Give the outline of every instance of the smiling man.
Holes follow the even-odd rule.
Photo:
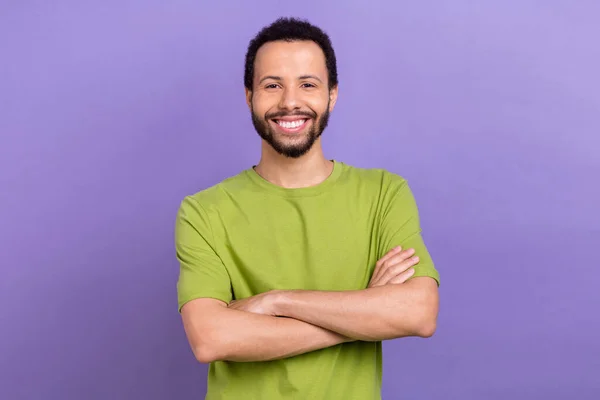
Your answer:
[[[422,238],[417,205],[405,178],[382,169],[362,169],[324,157],[321,140],[338,95],[337,63],[330,39],[320,28],[298,19],[280,19],[261,30],[248,47],[245,70],[246,97],[254,127],[262,140],[260,163],[182,200],[176,220],[176,252],[179,263],[178,301],[185,331],[196,359],[210,364],[207,399],[261,400],[282,399],[365,400],[380,399],[382,372],[382,341],[405,337],[430,337],[437,328],[439,276]]]

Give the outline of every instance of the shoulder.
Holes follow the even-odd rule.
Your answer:
[[[213,185],[189,194],[185,195],[181,201],[180,206],[180,212],[191,211],[189,212],[208,214],[219,208],[224,202],[228,202],[248,189],[247,171],[243,171],[235,175],[228,177]]]
[[[344,164],[345,173],[344,175],[346,180],[378,188],[383,193],[390,191],[397,191],[408,187],[408,183],[406,178],[399,174],[383,168],[365,168],[353,166],[354,165]]]

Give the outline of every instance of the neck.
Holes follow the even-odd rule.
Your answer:
[[[260,162],[256,165],[255,170],[258,174],[268,181],[276,185],[286,188],[298,188],[314,186],[324,181],[333,172],[333,163],[324,157],[319,137],[308,153],[299,158],[288,158],[274,151],[269,144],[263,141]]]

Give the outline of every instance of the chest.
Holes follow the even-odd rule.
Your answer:
[[[219,253],[229,273],[235,298],[242,298],[274,289],[336,290],[348,290],[365,289],[375,266],[378,243],[377,214],[368,207],[351,201],[326,204],[314,202],[283,201],[271,203],[268,207],[255,206],[231,215],[221,223],[222,247]]]

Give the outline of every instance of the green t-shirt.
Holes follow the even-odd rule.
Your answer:
[[[382,169],[363,169],[335,161],[333,171],[321,184],[304,188],[286,189],[268,182],[251,168],[184,199],[179,210],[176,227],[176,248],[181,270],[177,286],[179,309],[187,302],[196,298],[216,298],[228,303],[233,299],[241,299],[274,289],[296,289],[334,291],[366,289],[378,259],[394,247],[415,248],[420,261],[415,268],[415,276],[431,276],[439,283],[439,275],[422,239],[417,206],[405,179]],[[207,399],[256,400],[294,399],[327,400],[380,400],[382,373],[382,342],[354,341],[284,359],[262,362],[213,362],[209,368]]]

